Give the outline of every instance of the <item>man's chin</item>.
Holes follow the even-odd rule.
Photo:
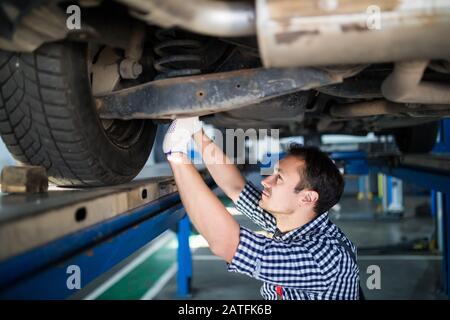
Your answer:
[[[263,209],[267,211],[269,211],[267,206],[266,205],[265,201],[262,199],[259,201],[259,206]]]
[[[258,204],[261,208],[265,209],[264,206],[264,202],[262,198],[261,201],[260,199]]]

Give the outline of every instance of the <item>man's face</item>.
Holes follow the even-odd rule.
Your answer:
[[[301,203],[300,198],[302,193],[296,193],[295,190],[296,185],[300,182],[299,170],[303,170],[304,161],[292,156],[287,156],[287,157],[279,161],[274,170],[273,174],[267,177],[261,182],[264,187],[262,198],[259,203],[260,206],[267,211],[273,214],[289,214],[298,208]]]

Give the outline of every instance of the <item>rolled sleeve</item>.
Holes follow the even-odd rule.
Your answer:
[[[247,182],[245,186],[241,192],[238,199],[236,203],[236,209],[245,215],[259,226],[264,230],[272,233],[275,232],[276,226],[276,220],[274,216],[259,206],[259,202],[262,197],[262,192],[254,186],[251,182]]]

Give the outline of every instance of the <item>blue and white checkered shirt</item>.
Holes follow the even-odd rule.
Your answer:
[[[356,257],[356,248],[337,226],[330,221],[327,213],[322,214],[312,221],[298,228],[283,234],[277,229],[275,217],[263,209],[259,205],[262,194],[252,183],[248,182],[242,191],[236,204],[236,208],[269,233],[274,234],[271,238],[258,234],[244,227],[240,227],[240,241],[236,252],[231,262],[228,266],[228,271],[242,273],[264,282],[261,291],[263,298],[269,300],[281,299],[292,300],[349,299],[359,299],[359,270],[349,251],[341,244],[345,242],[348,249],[351,249]]]

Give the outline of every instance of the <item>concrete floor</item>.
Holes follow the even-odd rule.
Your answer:
[[[381,213],[373,215],[376,208],[368,201],[358,201],[353,198],[346,197],[341,201],[342,209],[340,219],[336,219],[332,213],[332,219],[352,240],[358,246],[358,255],[361,283],[367,299],[446,299],[441,290],[441,279],[442,257],[438,252],[428,250],[427,244],[434,234],[434,220],[430,217],[416,217],[415,208],[427,201],[427,197],[405,197],[405,212],[403,217],[387,217]],[[368,290],[365,284],[370,274],[366,271],[370,265],[379,265],[381,272],[381,290]],[[355,219],[355,212],[366,213],[367,217],[373,216],[365,220],[361,216],[359,220]]]
[[[432,252],[422,248],[424,241],[416,241],[422,239],[428,240],[432,237],[434,230],[434,220],[430,217],[417,217],[415,213],[416,206],[427,202],[427,197],[405,197],[406,210],[402,218],[383,215],[377,212],[377,206],[370,201],[366,200],[357,201],[355,197],[346,196],[341,200],[341,212],[330,214],[331,219],[337,224],[358,247],[358,256],[360,271],[361,283],[367,299],[446,299],[440,290],[442,258],[438,252]],[[197,248],[193,255],[193,267],[192,294],[189,299],[261,299],[259,292],[261,283],[246,276],[227,272],[225,263],[213,256],[207,247]],[[368,290],[365,285],[368,277],[367,268],[371,265],[376,265],[380,267],[381,273],[381,289]],[[155,298],[160,299],[176,299],[176,280],[174,276]],[[234,216],[240,224],[258,230],[256,226],[245,217],[241,215]],[[257,182],[258,178],[256,174],[250,174],[247,178]]]

